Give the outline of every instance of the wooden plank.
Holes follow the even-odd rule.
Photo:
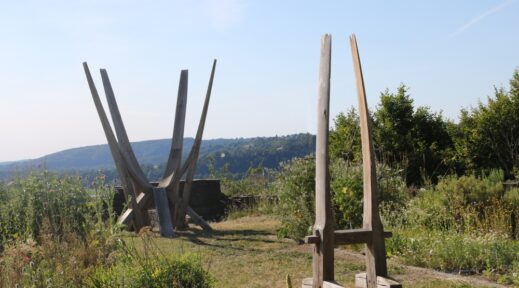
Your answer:
[[[95,106],[103,128],[114,162],[122,183],[128,191],[133,188],[132,183],[130,180],[129,172],[124,157],[120,152],[116,139],[109,122],[101,102],[87,63],[84,61],[83,66],[87,80]],[[138,213],[135,213],[136,217],[133,217],[136,232],[137,231],[144,226],[143,219]],[[130,199],[130,205],[132,206],[136,204]],[[143,183],[142,188],[148,188],[144,185],[150,183]],[[151,188],[150,184],[149,188]]]
[[[379,288],[401,288],[402,286],[401,284],[393,279],[385,277],[379,276],[377,276],[377,280],[376,287]],[[355,287],[362,288],[360,287],[364,288],[367,287],[366,274],[367,273],[360,273],[355,275]]]
[[[204,231],[209,231],[209,232],[213,230],[211,226],[199,215],[194,211],[191,207],[187,206],[187,213],[191,218],[195,224],[199,225]]]
[[[188,70],[182,70],[180,76],[176,107],[174,126],[171,146],[169,155],[163,179],[170,178],[166,186],[170,186],[172,182],[173,174],[180,168],[184,131],[187,103],[188,79]],[[181,177],[176,177],[179,179]]]
[[[196,135],[190,154],[187,161],[188,166],[185,183],[183,189],[181,196],[182,202],[181,206],[179,206],[178,211],[179,214],[186,214],[186,209],[189,204],[190,197],[193,179],[196,171],[197,162],[201,145],[203,133],[207,116],[208,109],[211,95],[216,65],[216,60],[215,58],[212,68],[208,86],[203,108]],[[205,223],[207,226],[209,225]]]
[[[148,181],[137,160],[132,148],[125,128],[122,119],[116,100],[111,83],[108,76],[106,69],[101,69],[100,71],[105,93],[111,116],[118,142],[121,152],[125,154],[126,159],[128,159],[128,165],[132,166],[132,169],[134,169],[140,179],[148,182]]]
[[[363,229],[352,229],[350,230],[338,230],[334,231],[335,241],[335,245],[357,244],[368,243],[372,241],[373,234],[371,230]],[[388,238],[392,236],[392,232],[384,232],[384,238]]]
[[[168,199],[165,188],[155,187],[154,186],[153,191],[154,200],[159,220],[160,234],[164,237],[173,237],[173,226],[171,220],[171,216],[169,206]]]
[[[106,69],[101,69],[100,71],[104,89],[111,116],[118,142],[118,146],[121,152],[128,161],[127,165],[132,167],[131,169],[135,171],[139,179],[139,182],[148,182],[148,181],[135,156],[125,129],[115,97],[112,86],[107,73]],[[124,185],[124,190],[128,190],[127,194],[132,196],[125,199],[130,199],[130,208],[135,208],[135,218],[139,219],[138,222],[142,222],[144,224],[136,226],[140,226],[134,230],[138,231],[143,227],[142,225],[150,225],[149,220],[146,213],[142,213],[139,207],[136,203],[136,199],[140,189],[142,189],[146,192],[145,188],[134,184],[134,181],[126,180],[129,184]],[[130,178],[127,171],[124,176],[120,174],[120,178]]]
[[[314,245],[313,260],[313,283],[314,287],[322,287],[323,281],[334,281],[334,239],[333,235],[334,223],[331,203],[328,147],[329,121],[330,83],[331,63],[331,35],[326,34],[321,37],[320,63],[318,97],[317,125],[316,148],[316,176],[315,183],[316,218],[314,226],[314,233],[321,238],[319,243]]]
[[[316,244],[320,243],[320,237],[316,235],[310,235],[312,236],[307,236],[304,238],[304,242],[307,244]]]
[[[379,214],[378,201],[378,192],[376,179],[376,166],[370,127],[370,122],[361,64],[355,34],[350,37],[351,48],[353,59],[359,105],[359,115],[360,121],[363,164],[364,207],[363,208],[363,228],[373,230],[373,237],[371,242],[367,244],[367,251],[366,255],[367,261],[367,288],[374,288],[376,285],[376,276],[387,276],[386,252],[383,235],[383,229]]]
[[[344,287],[335,282],[325,281],[323,281],[323,283],[322,287],[325,288],[344,288]],[[304,278],[302,282],[302,288],[306,288],[313,287],[313,278]]]
[[[344,288],[344,286],[342,286],[335,282],[328,281],[324,281],[322,287],[325,288]]]
[[[372,235],[372,231],[365,229],[352,229],[350,230],[338,230],[334,231],[334,244],[337,245],[356,244],[367,243],[371,241]],[[306,236],[304,240],[305,244],[316,244],[320,243],[320,237],[315,235]],[[385,230],[384,234],[384,238],[388,238],[392,237],[392,233]]]

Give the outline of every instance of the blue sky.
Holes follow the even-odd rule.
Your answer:
[[[63,149],[106,142],[80,64],[87,60],[100,89],[99,68],[107,68],[131,141],[171,137],[173,124],[175,100],[180,69],[189,69],[189,91],[186,136],[194,136],[213,59],[219,60],[204,138],[268,136],[315,131],[315,118],[320,36],[329,32],[333,35],[331,116],[357,104],[348,35],[357,34],[370,107],[377,104],[380,92],[388,88],[393,92],[400,83],[408,85],[416,105],[426,105],[456,121],[460,108],[473,106],[493,93],[494,86],[506,86],[519,61],[519,0],[489,1],[268,1],[228,0],[140,1],[54,1],[8,1],[0,0],[0,161],[34,158]]]

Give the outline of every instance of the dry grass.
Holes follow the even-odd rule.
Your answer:
[[[179,234],[173,239],[153,238],[153,242],[157,249],[168,255],[175,253],[179,254],[188,252],[198,254],[202,257],[205,266],[215,277],[217,281],[217,287],[286,287],[286,278],[289,274],[294,287],[300,287],[303,278],[311,276],[311,247],[307,245],[299,245],[293,241],[284,239],[280,240],[276,238],[276,230],[280,225],[278,221],[265,216],[249,216],[212,224],[215,231],[211,234],[207,234],[195,228]],[[405,287],[494,287],[498,286],[475,277],[464,277],[434,272],[430,270],[409,268],[390,260],[389,267],[391,276],[403,283]],[[347,287],[352,287],[355,273],[361,272],[365,269],[363,257],[358,253],[340,249],[336,251],[336,281]],[[125,239],[130,245],[134,244],[138,248],[142,248],[139,237],[129,236]]]

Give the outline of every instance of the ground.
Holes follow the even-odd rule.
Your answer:
[[[217,279],[217,287],[287,287],[287,277],[289,277],[293,287],[301,287],[302,278],[311,277],[311,267],[312,257],[310,245],[301,245],[291,240],[276,238],[276,230],[280,225],[277,220],[266,216],[248,216],[240,218],[211,224],[214,229],[212,234],[204,233],[198,229],[193,227],[188,231],[180,233],[173,239],[160,238],[155,235],[151,237],[152,245],[166,255],[173,255],[187,252],[196,254],[200,256],[206,269]],[[395,259],[390,259],[388,264],[390,276],[402,283],[404,287],[504,287],[477,276],[462,276],[438,272],[432,270],[402,265]],[[365,270],[363,253],[350,249],[339,248],[335,250],[335,273],[337,282],[347,287],[352,287],[355,274]],[[142,250],[142,239],[138,236],[127,236],[126,241]]]

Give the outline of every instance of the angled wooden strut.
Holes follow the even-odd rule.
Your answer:
[[[314,244],[313,261],[313,277],[303,279],[303,287],[343,287],[334,282],[334,258],[333,251],[334,245],[354,244],[365,243],[367,248],[366,257],[367,273],[356,274],[356,287],[402,287],[399,283],[387,277],[386,252],[383,239],[391,236],[391,232],[384,232],[379,214],[375,159],[370,128],[370,122],[359,55],[355,35],[350,37],[358,93],[363,163],[363,195],[364,199],[363,216],[363,227],[359,229],[345,230],[334,230],[334,216],[330,198],[328,162],[328,136],[329,114],[331,36],[326,34],[321,39],[321,59],[319,84],[316,157],[316,216],[314,228],[314,234],[305,238],[305,243]]]
[[[363,166],[363,228],[372,231],[371,241],[366,241],[366,263],[367,271],[366,275],[367,283],[367,287],[376,287],[377,280],[377,276],[387,277],[387,272],[386,253],[383,228],[379,213],[378,196],[379,195],[377,183],[375,158],[371,133],[371,128],[361,64],[355,35],[351,35],[350,41],[354,66],[359,105],[359,114],[361,135]]]
[[[209,85],[204,104],[201,119],[193,147],[186,162],[182,165],[181,160],[186,111],[188,75],[187,69],[181,72],[172,143],[163,179],[159,183],[158,188],[151,185],[139,165],[132,148],[123,123],[106,69],[101,69],[101,76],[112,120],[116,133],[114,133],[109,122],[86,62],[83,65],[92,96],[111,152],[124,189],[125,196],[129,201],[129,207],[120,217],[118,222],[132,227],[137,231],[144,226],[149,225],[149,220],[147,216],[147,209],[150,199],[154,200],[158,212],[161,235],[168,237],[173,236],[173,228],[182,229],[185,224],[186,213],[199,225],[205,230],[211,230],[210,226],[192,209],[188,205],[191,185],[196,165],[213,83],[216,61],[214,59]],[[179,181],[187,171],[186,184],[182,192],[179,188]],[[170,210],[170,204],[175,207],[172,214]]]

